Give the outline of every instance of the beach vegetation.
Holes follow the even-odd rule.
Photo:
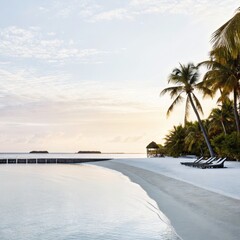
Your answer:
[[[222,157],[227,157],[232,160],[240,160],[240,137],[235,128],[235,124],[233,111],[231,102],[230,100],[221,105],[220,105],[212,110],[208,118],[202,121],[203,125],[207,132],[213,149],[217,156]],[[182,125],[174,126],[172,130],[171,129],[167,135],[166,134],[164,147],[167,155],[177,157],[185,155],[209,156],[207,145],[205,143],[203,135],[199,125],[197,121],[192,122],[187,122],[183,127]]]
[[[212,36],[212,50],[210,53],[211,60],[207,64],[210,69],[206,76],[210,76],[210,86],[215,92],[218,88],[222,90],[222,97],[229,96],[229,94],[233,94],[233,103],[234,115],[237,131],[239,135],[240,131],[240,124],[239,109],[240,87],[240,23],[240,8],[238,8],[234,16],[214,32]]]
[[[193,122],[189,122],[184,126],[182,125],[174,126],[165,137],[165,142],[164,146],[165,150],[165,154],[170,156],[177,157],[188,155],[205,156],[205,157],[209,156],[209,152],[204,140],[201,130],[197,121]],[[217,156],[222,157],[228,157],[229,160],[240,160],[240,138],[237,132],[233,131],[230,133],[226,133],[222,131],[220,123],[215,123],[217,129],[219,129],[217,133],[213,134],[209,134],[212,147]],[[203,123],[207,131],[213,131],[209,126],[214,125],[210,120],[204,120]]]
[[[212,44],[212,48],[209,55],[209,59],[198,64],[196,66],[191,63],[186,65],[180,64],[180,67],[173,70],[168,79],[168,83],[173,85],[162,90],[161,95],[169,94],[173,101],[167,111],[167,116],[173,111],[174,107],[184,100],[183,93],[186,97],[185,108],[184,126],[180,125],[173,127],[166,136],[164,147],[167,154],[173,156],[181,156],[187,154],[194,154],[199,156],[216,155],[230,159],[240,160],[240,7],[233,17],[214,32],[211,40]],[[207,119],[201,120],[200,115],[203,111],[199,100],[193,90],[198,90],[203,93],[203,97],[207,95],[211,96],[216,102],[217,107],[214,108]],[[191,106],[197,118],[197,122],[188,122],[189,106]],[[199,77],[198,68],[205,65],[207,71],[203,75],[202,81],[199,81]]]
[[[204,143],[204,138],[201,130],[199,125],[197,121],[193,122],[188,122],[186,126],[186,135],[184,141],[185,146],[184,146],[187,153],[191,155],[192,154],[200,156],[205,155],[207,155],[207,149],[205,144]],[[202,123],[205,125],[205,122]]]
[[[158,153],[161,155],[159,156],[164,156],[166,153],[164,145],[160,144],[157,144],[159,148]]]
[[[233,59],[237,59],[239,58],[240,48],[240,29],[239,25],[240,21],[240,6],[236,11],[235,15],[215,31],[212,36],[213,50],[217,50],[220,49],[222,55],[230,53],[230,54]]]
[[[232,160],[236,159],[240,159],[240,139],[238,134],[236,133],[238,132],[233,132],[230,134],[226,134],[228,135],[222,134],[218,135],[212,139],[212,143],[216,152],[219,155],[217,156],[223,157],[227,156],[228,158]]]
[[[217,56],[215,56],[214,59],[200,63],[200,65],[205,65],[210,70],[206,72],[203,78],[203,82],[205,86],[209,88],[214,95],[218,90],[221,94],[217,101],[218,103],[226,101],[232,94],[234,100],[232,101],[234,117],[235,119],[236,129],[240,134],[240,125],[238,109],[238,101],[240,94],[240,87],[239,83],[240,75],[240,63],[238,59],[233,59],[229,58],[224,61]]]
[[[185,146],[184,140],[186,136],[186,132],[185,127],[181,126],[183,125],[177,125],[179,126],[174,126],[172,130],[171,129],[169,133],[165,138],[165,146],[164,144],[166,154],[174,157],[178,157],[187,153],[185,150],[184,152]]]
[[[220,105],[216,108],[212,109],[212,110],[208,118],[209,122],[209,135],[211,136],[215,136],[219,134],[224,133],[226,136],[228,132],[229,133],[233,132],[235,129],[235,125],[233,110],[233,106],[232,102],[229,98],[224,101],[223,101],[222,105]]]

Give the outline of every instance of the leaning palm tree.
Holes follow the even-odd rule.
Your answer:
[[[198,89],[204,93],[204,95],[211,94],[210,90],[204,86],[201,82],[199,84],[198,81],[199,77],[198,70],[194,65],[190,63],[191,64],[185,65],[180,64],[180,68],[175,68],[171,74],[170,74],[168,82],[177,85],[175,86],[169,87],[162,90],[161,95],[169,93],[171,98],[175,98],[173,102],[170,106],[166,114],[169,115],[177,104],[183,101],[182,95],[184,92],[187,96],[186,100],[185,117],[185,123],[187,122],[188,114],[189,116],[190,104],[193,109],[195,113],[202,132],[209,151],[211,156],[215,155],[210,143],[207,133],[204,127],[200,118],[199,113],[203,113],[201,105],[199,101],[194,93],[194,89]]]
[[[234,59],[238,58],[240,51],[240,8],[238,8],[235,15],[218,29],[213,33],[212,37],[213,49],[215,50],[220,48],[225,51],[229,52]]]

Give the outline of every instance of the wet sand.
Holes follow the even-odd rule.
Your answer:
[[[129,177],[134,182],[138,184],[147,192],[150,197],[156,201],[160,209],[169,219],[178,235],[184,240],[236,240],[240,240],[240,229],[239,225],[240,221],[240,200],[235,199],[211,192],[184,182],[147,170],[127,165],[127,164],[111,161],[95,163],[93,164],[96,165],[112,169],[120,172]]]

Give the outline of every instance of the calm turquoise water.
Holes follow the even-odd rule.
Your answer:
[[[174,240],[178,239],[168,222],[165,216],[161,213],[156,204],[139,186],[131,182],[128,178],[117,172],[95,166],[83,165],[37,165],[0,165],[0,188],[1,192],[0,203],[0,240],[7,240],[91,240],[96,239],[101,240],[105,239],[114,240],[149,240],[153,239],[170,240]]]

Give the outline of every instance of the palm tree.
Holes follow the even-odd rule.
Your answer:
[[[187,95],[185,113],[185,123],[187,122],[187,118],[189,114],[189,109],[191,105],[195,113],[202,132],[211,156],[215,155],[210,143],[207,133],[203,125],[198,112],[204,113],[203,112],[201,105],[199,101],[194,93],[195,88],[201,91],[206,95],[211,93],[201,82],[197,84],[199,77],[198,70],[193,64],[189,63],[187,66],[180,64],[180,68],[175,68],[168,78],[168,83],[172,83],[176,85],[176,86],[169,87],[162,90],[161,95],[169,93],[171,98],[175,98],[173,102],[170,106],[166,114],[169,115],[177,104],[183,101],[182,93],[184,93]]]
[[[181,154],[185,153],[185,145],[184,140],[186,135],[185,130],[185,128],[181,125],[177,125],[179,126],[174,126],[172,130],[166,135],[165,140],[164,147],[166,151],[170,156],[177,157],[181,156]]]
[[[240,49],[240,8],[238,8],[235,15],[218,29],[214,32],[212,36],[213,50],[219,49],[220,48],[225,51],[229,52],[232,57],[232,58],[236,59],[239,57]]]
[[[217,132],[219,132],[220,125],[223,131],[225,136],[227,134],[226,127],[224,123],[224,119],[221,109],[217,108],[213,108],[209,116],[210,126],[209,125],[210,131]]]
[[[239,81],[240,77],[239,64],[238,60],[229,57],[229,53],[226,58],[222,57],[220,51],[211,51],[212,59],[208,61],[201,62],[199,65],[204,65],[210,70],[204,75],[203,82],[206,87],[210,88],[213,93],[216,93],[220,88],[221,92],[221,97],[217,100],[223,102],[227,99],[230,94],[233,94],[233,108],[236,126],[238,134],[240,131],[240,122],[238,110],[238,99],[240,95],[240,85]]]
[[[225,91],[225,96],[232,92],[234,99],[233,98],[235,120],[238,134],[240,133],[240,120],[238,110],[238,105],[240,101],[240,82],[239,84],[240,78],[240,8],[238,8],[235,15],[218,29],[213,33],[212,37],[213,49],[210,56],[214,58],[212,59],[221,65],[223,65],[218,67],[218,69],[222,73],[220,74],[221,82],[226,81],[226,83],[222,86]],[[219,81],[219,79],[215,79],[215,81]],[[224,71],[225,76],[222,76]],[[215,67],[211,69],[216,69]]]
[[[223,130],[224,135],[227,135],[227,131],[230,129],[233,130],[232,127],[234,124],[234,120],[232,103],[233,102],[228,99],[226,99],[220,107],[220,108],[213,108],[208,118],[210,122],[209,125],[209,131],[210,131],[216,134],[217,133],[221,133]],[[222,131],[218,131],[220,130],[221,127],[222,129]]]
[[[203,156],[204,154],[204,150],[202,144],[203,146],[204,138],[201,129],[197,121],[193,122],[188,122],[186,126],[186,130],[185,145],[186,149],[190,152],[196,155],[200,155]]]

